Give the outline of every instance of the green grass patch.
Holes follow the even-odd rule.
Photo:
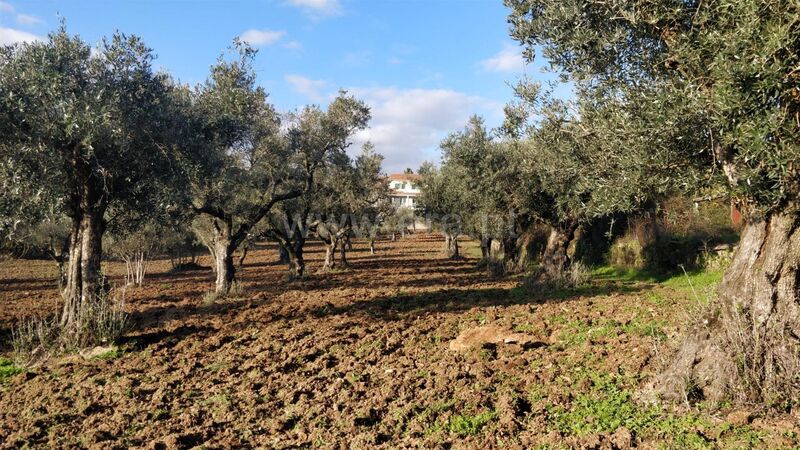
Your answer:
[[[91,360],[109,360],[116,359],[122,356],[123,351],[116,347],[110,350],[92,357]]]
[[[588,392],[579,393],[568,406],[557,406],[549,408],[549,418],[555,426],[563,433],[579,436],[596,433],[612,432],[623,426],[633,431],[641,431],[647,424],[655,419],[655,414],[653,410],[641,410],[633,403],[631,391],[622,386],[619,379],[611,374],[591,372],[582,377],[590,379],[591,387]]]
[[[720,282],[723,275],[724,271],[720,270],[692,270],[685,273],[680,268],[677,272],[667,273],[658,273],[642,269],[621,268],[610,266],[600,266],[594,268],[591,273],[594,280],[613,282],[633,283],[637,282],[658,283],[668,287],[679,289],[691,289],[692,285],[695,289],[713,288]]]
[[[622,326],[622,331],[627,334],[633,334],[645,337],[650,337],[659,340],[663,340],[667,337],[663,330],[667,326],[667,322],[664,320],[643,321],[636,319]]]
[[[458,415],[451,418],[450,419],[447,424],[447,430],[451,433],[456,434],[460,436],[477,435],[483,427],[497,417],[497,413],[493,410],[488,410],[475,415]]]
[[[14,364],[10,359],[0,358],[0,381],[3,381],[23,371],[23,369]]]
[[[467,257],[473,259],[482,259],[483,255],[480,246],[474,245],[462,245],[462,253]]]
[[[648,271],[639,269],[614,267],[615,266],[600,266],[592,269],[591,273],[592,279],[613,282],[645,282],[654,283],[659,281],[663,277]]]
[[[666,339],[666,335],[662,329],[667,326],[667,322],[663,320],[644,320],[636,318],[625,324],[615,320],[608,320],[600,321],[590,324],[584,321],[576,320],[569,321],[562,324],[562,330],[559,337],[561,345],[566,346],[570,346],[582,344],[592,339],[600,339],[621,334],[637,335],[643,337],[651,337],[660,340]]]
[[[715,288],[721,280],[723,275],[723,271],[692,271],[692,272],[676,274],[664,280],[662,285],[682,290],[690,290],[693,288],[698,291],[706,291]]]
[[[523,324],[515,324],[513,328],[513,331],[523,333],[533,333],[539,330],[539,327],[528,322],[527,322]]]
[[[763,446],[767,434],[748,425],[736,427],[726,423],[715,425],[698,411],[677,414],[656,406],[642,406],[633,401],[633,394],[639,382],[635,377],[580,368],[574,377],[568,378],[570,384],[565,384],[560,388],[577,392],[568,403],[546,406],[548,423],[565,435],[583,436],[601,433],[612,433],[623,426],[644,440],[659,442],[662,448],[703,449],[720,448],[751,448]],[[541,392],[534,390],[529,397],[532,403],[546,403]]]

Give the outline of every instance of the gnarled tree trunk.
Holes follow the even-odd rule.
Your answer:
[[[279,263],[286,264],[288,264],[290,260],[290,253],[287,247],[287,246],[280,242],[278,242],[279,258]]]
[[[336,239],[331,239],[330,242],[325,244],[326,253],[323,268],[323,270],[328,270],[336,268],[336,259],[335,255],[338,242]]]
[[[243,267],[250,247],[250,245],[244,245],[241,252],[240,256],[238,260],[238,267],[241,268]]]
[[[519,246],[517,236],[505,236],[501,241],[503,256],[503,263],[504,269],[508,272],[514,272],[518,271],[518,266]]]
[[[303,246],[296,246],[288,252],[288,259],[289,277],[293,279],[300,278],[304,277],[305,269],[305,265],[303,251]]]
[[[294,236],[294,241],[287,241],[280,247],[286,252],[286,256],[290,279],[295,279],[302,278],[305,273],[305,266],[304,253],[305,237],[301,235]]]
[[[481,250],[482,260],[486,260],[490,258],[491,254],[491,244],[492,238],[485,236],[481,236],[481,242],[480,246]]]
[[[95,207],[85,209],[77,214],[73,219],[73,224],[70,241],[70,254],[66,277],[65,287],[62,292],[64,303],[60,322],[62,326],[69,327],[77,325],[83,311],[96,297],[104,285],[101,277],[102,237],[104,230],[104,207]]]
[[[445,246],[444,250],[448,258],[452,259],[456,259],[460,257],[460,252],[458,242],[458,234],[453,234],[445,233]]]
[[[545,273],[551,275],[555,275],[561,273],[567,269],[571,263],[568,251],[571,240],[572,241],[576,227],[575,223],[574,224],[558,225],[552,227],[542,258],[542,263]]]
[[[67,235],[64,239],[51,239],[47,252],[51,259],[56,263],[58,271],[58,279],[57,281],[59,289],[63,291],[65,289],[67,281],[67,272],[65,267],[68,262],[70,255],[71,236]]]
[[[347,267],[348,265],[347,259],[346,256],[347,246],[350,245],[350,249],[352,249],[352,244],[348,244],[349,240],[350,239],[345,239],[347,240],[341,244],[339,251],[340,249],[340,263],[341,267]]]
[[[800,217],[792,212],[774,213],[763,220],[747,223],[732,262],[717,290],[718,297],[700,324],[690,331],[672,363],[644,392],[646,396],[656,395],[667,400],[701,400],[719,401],[731,397],[743,400],[775,403],[800,396],[800,380],[797,375],[800,365]]]
[[[322,269],[324,271],[336,268],[336,250],[341,242],[342,248],[342,253],[341,255],[343,262],[346,262],[344,251],[345,243],[343,241],[344,237],[352,231],[349,220],[342,227],[332,226],[329,224],[321,223],[315,225],[317,237],[322,241],[325,246],[326,250],[325,260]]]
[[[235,281],[235,275],[236,269],[233,260],[233,253],[235,249],[231,244],[230,240],[223,236],[217,236],[214,246],[215,268],[216,275],[215,290],[216,294],[224,295],[228,293],[232,285]]]

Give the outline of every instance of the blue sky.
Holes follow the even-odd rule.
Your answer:
[[[269,91],[271,101],[281,110],[290,110],[309,103],[325,104],[341,87],[349,90],[371,105],[373,116],[370,129],[356,136],[357,144],[369,139],[385,157],[384,171],[395,172],[410,167],[416,169],[423,160],[439,161],[438,142],[449,132],[462,128],[470,114],[482,114],[493,127],[502,121],[502,107],[512,96],[508,84],[524,74],[543,80],[554,78],[541,73],[541,62],[525,67],[515,43],[509,39],[503,0],[210,0],[200,1],[178,0],[101,1],[81,0],[0,0],[0,44],[41,38],[58,25],[59,15],[66,19],[68,30],[93,44],[116,30],[141,36],[158,56],[157,63],[185,83],[200,83],[217,57],[237,35],[260,49],[256,65],[260,83]]]

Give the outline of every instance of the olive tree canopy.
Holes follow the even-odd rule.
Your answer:
[[[167,76],[152,70],[153,53],[139,38],[118,33],[100,43],[96,51],[77,36],[69,35],[63,26],[45,40],[0,48],[0,160],[4,227],[25,221],[33,222],[55,204],[71,219],[70,250],[62,324],[75,325],[83,308],[93,301],[101,287],[100,270],[103,234],[109,222],[159,201],[160,188],[170,185],[177,171],[175,161],[179,148],[170,144],[174,110],[171,106],[172,83]]]
[[[800,187],[800,98],[796,92],[800,76],[800,13],[796,2],[785,0],[748,1],[724,0],[714,2],[661,0],[642,2],[576,0],[507,0],[512,36],[523,45],[526,58],[532,59],[538,47],[560,72],[580,86],[579,95],[607,115],[591,131],[631,145],[631,152],[621,151],[620,156],[646,168],[642,181],[648,184],[673,183],[690,190],[717,188],[728,194],[745,211],[746,223],[736,255],[718,290],[719,303],[690,334],[671,366],[655,383],[656,393],[675,399],[692,386],[700,396],[714,401],[730,395],[772,401],[797,397],[800,388],[796,375],[800,327],[800,232],[798,210]],[[640,150],[650,144],[654,151],[648,155]]]

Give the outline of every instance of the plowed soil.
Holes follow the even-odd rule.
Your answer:
[[[798,417],[753,411],[656,409],[634,403],[633,394],[670,356],[696,297],[685,288],[647,283],[596,279],[588,289],[535,294],[520,286],[521,277],[492,278],[476,266],[476,259],[449,260],[440,255],[441,239],[434,235],[418,235],[396,241],[380,241],[375,256],[360,241],[348,255],[350,267],[327,273],[315,273],[321,264],[322,247],[311,245],[308,251],[310,277],[302,281],[286,281],[284,266],[276,264],[277,252],[267,244],[252,252],[239,274],[245,294],[206,305],[202,296],[214,285],[210,268],[170,274],[168,261],[154,261],[144,286],[124,291],[131,327],[114,359],[86,359],[78,355],[63,355],[6,379],[0,386],[0,447],[203,448],[490,448],[573,447],[580,448],[793,447],[797,445]],[[0,261],[0,331],[8,354],[10,330],[22,317],[58,311],[58,295],[54,285],[54,265],[46,261]],[[104,269],[119,284],[123,266],[111,261]],[[449,344],[461,335],[456,351]]]

